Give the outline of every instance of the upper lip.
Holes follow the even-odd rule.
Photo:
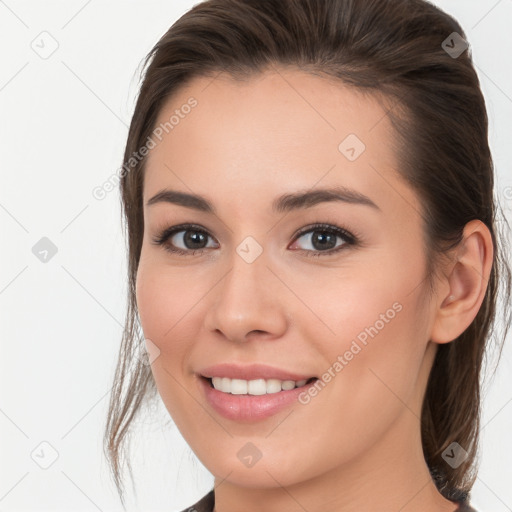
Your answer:
[[[203,368],[198,373],[207,378],[216,377],[225,377],[233,379],[253,380],[260,379],[275,379],[284,381],[289,380],[298,381],[311,379],[312,375],[306,375],[262,364],[255,363],[247,365],[242,365],[234,363],[222,363]]]

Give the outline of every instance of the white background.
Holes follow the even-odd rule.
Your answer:
[[[154,1],[40,1],[0,0],[0,145],[1,152],[0,221],[1,238],[0,295],[1,356],[0,371],[0,511],[97,511],[121,510],[101,449],[104,421],[121,334],[126,301],[126,262],[117,189],[101,201],[92,196],[93,188],[104,183],[120,166],[136,93],[141,60],[175,20],[196,3],[190,0]],[[498,173],[497,190],[511,220],[512,102],[512,0],[439,0],[433,2],[457,18],[466,31],[486,98],[490,120],[490,143]],[[188,507],[212,487],[213,479],[187,447],[160,402],[161,420],[145,422],[145,433],[133,437],[135,475],[139,496],[138,507],[130,500],[130,510],[172,511]],[[510,337],[496,376],[484,398],[481,469],[473,493],[473,503],[480,512],[512,511],[511,461],[512,457],[512,341]],[[59,43],[56,52],[44,60],[31,47],[44,30]],[[42,263],[31,251],[41,237],[49,237],[59,251],[48,263]],[[52,455],[46,441],[58,452],[58,459],[47,469],[40,468],[31,457],[34,449],[42,462]]]

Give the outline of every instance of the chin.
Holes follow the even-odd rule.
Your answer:
[[[259,489],[268,489],[293,485],[314,477],[310,463],[303,454],[297,454],[297,460],[288,456],[284,462],[282,458],[272,458],[263,454],[257,462],[247,460],[247,465],[236,456],[223,458],[217,457],[210,460],[212,455],[210,451],[209,457],[201,459],[204,466],[217,478],[221,481],[225,479],[234,485],[246,488]]]

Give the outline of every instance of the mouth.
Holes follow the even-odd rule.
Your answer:
[[[267,379],[262,378],[249,380],[217,376],[215,377],[209,377],[201,376],[202,379],[205,380],[210,387],[222,393],[236,395],[246,395],[259,396],[269,394],[273,394],[305,387],[318,380],[315,376],[307,379],[302,379],[297,381],[291,380]]]
[[[317,383],[318,378],[307,373],[301,373],[282,367],[259,363],[245,364],[225,362],[202,368],[196,372],[202,395],[205,401],[212,410],[225,418],[238,422],[249,422],[262,421],[282,411],[299,403],[303,394],[309,392],[309,388]]]
[[[262,421],[275,415],[284,410],[297,404],[302,394],[308,392],[308,388],[315,385],[319,378],[314,377],[297,380],[281,380],[273,378],[263,379],[258,378],[249,380],[234,378],[222,377],[218,375],[214,377],[201,376],[198,381],[201,385],[204,399],[215,412],[230,420],[238,422],[253,422]]]

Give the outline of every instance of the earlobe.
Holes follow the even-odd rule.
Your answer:
[[[454,340],[467,329],[477,315],[485,296],[492,265],[494,253],[492,238],[489,230],[485,224],[477,219],[468,223],[465,227],[462,241],[456,251],[456,256],[448,269],[447,280],[449,291],[444,297],[440,297],[436,305],[436,311],[430,339],[436,343],[447,343]]]

